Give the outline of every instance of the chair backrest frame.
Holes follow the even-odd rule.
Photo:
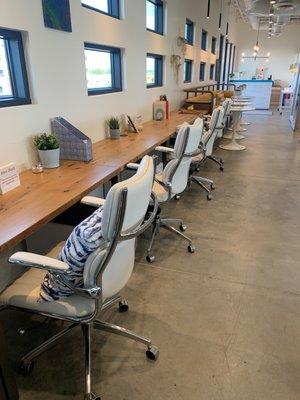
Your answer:
[[[201,151],[198,147],[196,151],[190,152],[186,152],[186,151],[190,136],[190,127],[188,126],[184,128],[186,129],[186,134],[184,137],[184,141],[182,146],[182,150],[180,156],[177,158],[175,167],[173,169],[170,174],[167,182],[158,181],[158,183],[164,186],[168,193],[168,196],[167,201],[168,201],[173,197],[172,194],[172,181],[182,161],[185,157],[191,158],[199,154],[200,154]],[[188,173],[187,175],[187,182],[188,180]]]

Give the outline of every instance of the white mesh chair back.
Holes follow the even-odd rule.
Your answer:
[[[168,163],[164,169],[162,177],[164,182],[171,184],[172,197],[184,191],[187,185],[191,161],[193,156],[197,153],[203,129],[203,125],[200,123],[195,125],[181,127],[177,135],[174,150],[174,158],[170,161]]]
[[[213,111],[211,119],[209,126],[209,130],[203,135],[203,141],[202,139],[203,144],[206,149],[206,156],[208,156],[212,155],[214,143],[217,136],[220,130],[222,131],[223,129],[223,121],[224,111],[222,106],[216,107]]]
[[[120,199],[125,188],[127,191],[127,198],[123,223],[121,231],[122,234],[130,233],[139,227],[144,220],[149,205],[152,189],[154,177],[154,166],[153,159],[146,155],[142,160],[136,173],[133,177],[114,185],[110,190],[105,201],[103,212],[102,226],[103,238],[103,247],[94,252],[88,259],[84,269],[84,283],[86,287],[91,287],[95,282],[100,265],[107,254],[107,249],[109,244],[114,238],[116,227],[118,222],[118,218]],[[102,277],[102,282],[99,283],[103,290],[103,298],[109,298],[115,295],[125,286],[131,275],[134,266],[135,244],[136,237],[131,239],[119,241],[110,259]]]

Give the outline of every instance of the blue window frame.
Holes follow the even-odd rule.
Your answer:
[[[120,7],[119,0],[81,0],[82,6],[83,6],[91,10],[106,14],[115,18],[120,18]]]
[[[0,28],[0,107],[4,107],[22,105],[31,103],[26,67],[22,37],[21,32],[17,31]]]
[[[163,35],[164,33],[164,5],[162,1],[160,0],[146,0],[146,24],[147,30]]]
[[[217,39],[214,37],[212,37],[211,46],[211,53],[216,54],[216,47]]]
[[[185,29],[185,39],[187,44],[192,45],[194,44],[194,24],[191,20],[187,19],[186,18]]]
[[[88,95],[97,95],[122,91],[122,75],[121,54],[121,50],[117,48],[100,45],[85,43],[85,55],[86,71]]]
[[[184,83],[188,83],[192,81],[192,69],[193,61],[191,60],[186,59],[184,63]]]
[[[205,62],[201,62],[200,65],[200,72],[199,77],[200,81],[204,81],[205,79],[205,74],[206,64]]]
[[[210,80],[214,80],[215,74],[215,64],[211,64],[210,67],[210,71],[209,78]]]
[[[147,88],[149,88],[163,86],[163,56],[155,54],[147,53],[146,68],[146,80]]]
[[[207,50],[207,32],[208,31],[202,30],[201,43],[201,49],[205,51]]]

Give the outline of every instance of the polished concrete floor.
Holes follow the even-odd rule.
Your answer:
[[[144,255],[147,237],[140,239],[135,271],[124,293],[130,304],[130,311],[123,315],[112,309],[105,316],[109,320],[151,337],[160,350],[160,358],[154,363],[146,360],[143,346],[111,335],[95,332],[93,339],[93,387],[105,400],[149,400],[299,400],[300,396],[300,202],[300,135],[291,134],[287,119],[273,116],[248,116],[251,123],[244,141],[248,149],[243,152],[216,151],[225,159],[225,170],[222,174],[211,161],[204,166],[201,174],[214,178],[216,186],[213,200],[208,202],[204,193],[194,185],[185,192],[180,201],[173,201],[164,210],[165,215],[183,218],[188,226],[187,234],[192,237],[197,248],[196,254],[188,254],[184,242],[163,231],[156,243],[156,262],[150,265],[145,262]],[[39,357],[31,377],[17,377],[22,400],[44,400],[83,399],[83,353],[81,333],[79,329],[54,349]],[[22,338],[18,337],[14,330],[29,318],[19,313],[11,313],[10,328],[5,318],[11,353],[14,360],[37,342],[59,328],[60,324],[51,324]]]

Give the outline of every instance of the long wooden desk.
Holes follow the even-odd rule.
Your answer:
[[[192,115],[171,113],[170,119],[166,121],[151,121],[144,124],[143,131],[137,134],[130,134],[117,140],[105,139],[93,144],[93,161],[86,163],[71,161],[63,161],[58,169],[46,170],[41,174],[34,174],[29,170],[20,174],[21,186],[0,197],[0,252],[6,251],[28,237],[42,226],[79,201],[84,196],[100,185],[108,181],[122,171],[128,162],[133,162],[155,149],[155,147],[165,142],[174,134],[176,127],[185,121],[190,122],[196,117]]]

